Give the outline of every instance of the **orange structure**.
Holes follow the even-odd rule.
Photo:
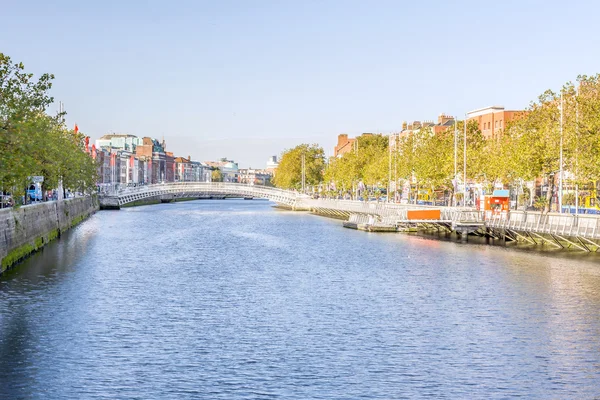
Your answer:
[[[507,111],[501,106],[493,106],[472,111],[467,114],[467,121],[477,121],[480,130],[485,139],[498,138],[503,130],[506,126],[506,123],[516,118],[523,111]]]
[[[504,212],[508,212],[510,208],[510,199],[508,190],[495,190],[492,195],[484,195],[484,211],[489,211],[492,215],[496,215],[500,214]]]
[[[433,209],[433,210],[430,209],[426,210],[407,210],[407,220],[441,220],[441,210],[437,209],[437,210]]]

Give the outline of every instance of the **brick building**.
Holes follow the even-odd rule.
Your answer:
[[[348,138],[348,134],[339,134],[338,137],[338,144],[334,148],[334,157],[338,157],[346,153],[348,153],[354,150],[354,144],[358,138]],[[372,133],[364,133],[360,136],[372,136]]]
[[[510,111],[506,110],[501,106],[490,106],[492,107],[481,108],[467,113],[467,121],[477,121],[480,130],[485,139],[498,138],[503,130],[506,126],[506,123],[516,118],[523,111]]]

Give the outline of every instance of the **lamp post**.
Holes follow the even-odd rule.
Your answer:
[[[305,194],[305,188],[306,174],[305,167],[306,169],[305,160],[305,154],[303,151],[302,156],[301,162],[302,168],[301,176],[302,182],[302,193]]]
[[[559,160],[560,158],[559,175],[559,191],[558,195],[559,209],[559,213],[563,212],[562,206],[563,198],[563,110],[564,106],[563,101],[563,92],[561,88],[560,105],[560,155]]]
[[[464,127],[464,149],[463,160],[464,166],[463,175],[464,193],[463,206],[466,206],[467,190],[467,181],[466,183],[467,176],[467,172],[466,174],[467,168],[467,121],[467,114],[465,114]]]
[[[576,140],[575,163],[575,215],[578,215],[579,200],[578,175],[578,162],[579,128],[579,119],[578,104],[579,100],[578,95],[578,88],[576,88],[575,96],[576,118]]]
[[[453,183],[454,187],[453,190],[453,194],[452,205],[456,207],[456,200],[457,178],[457,159],[458,143],[457,120],[455,120],[454,127],[455,125],[454,134],[454,172],[453,179],[454,177]]]
[[[391,189],[392,171],[391,173],[392,167],[392,158],[391,156],[392,152],[391,141],[392,137],[392,133],[389,138],[390,139],[388,145],[388,180],[387,197],[387,201],[389,204],[390,200],[391,193]],[[395,142],[395,137],[394,139],[394,144]]]

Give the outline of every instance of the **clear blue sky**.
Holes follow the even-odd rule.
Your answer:
[[[52,95],[65,103],[70,127],[75,121],[93,140],[110,131],[161,138],[164,134],[168,150],[203,161],[227,156],[240,162],[241,166],[264,167],[267,157],[302,142],[320,143],[330,155],[339,133],[384,132],[399,130],[402,121],[434,119],[442,112],[462,116],[467,111],[490,105],[503,105],[511,109],[522,109],[548,87],[556,89],[579,74],[600,73],[600,2],[594,1],[378,1],[246,0],[134,1],[29,0],[1,2],[0,49],[34,73],[51,72],[57,75]]]

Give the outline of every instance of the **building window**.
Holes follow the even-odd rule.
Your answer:
[[[498,121],[495,121],[495,127],[497,130],[498,126]]]
[[[502,120],[500,120],[500,128],[502,128]]]

